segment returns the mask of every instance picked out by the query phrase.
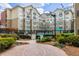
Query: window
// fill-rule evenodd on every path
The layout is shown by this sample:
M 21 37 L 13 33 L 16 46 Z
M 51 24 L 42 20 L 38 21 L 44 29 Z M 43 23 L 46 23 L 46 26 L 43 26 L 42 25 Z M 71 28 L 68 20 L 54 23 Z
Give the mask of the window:
M 70 13 L 67 11 L 66 10 L 65 15 L 68 15 Z
M 36 19 L 35 15 L 34 17 L 33 15 L 33 19 Z
M 65 17 L 65 19 L 69 19 L 69 17 Z
M 62 25 L 62 22 L 57 21 L 56 24 L 61 25 Z
M 36 13 L 33 13 L 33 19 L 36 19 Z
M 61 13 L 59 13 L 59 15 L 61 18 L 63 14 Z
M 22 20 L 24 18 L 21 16 L 17 18 L 20 20 Z
M 30 16 L 27 16 L 27 20 L 30 20 Z
M 28 15 L 27 18 L 30 18 Z
M 26 24 L 30 25 L 30 21 L 26 21 Z
M 60 27 L 58 28 L 61 30 L 64 28 Z
M 79 15 L 79 10 L 76 11 L 77 15 L 78 17 Z
M 33 15 L 36 15 L 36 13 L 33 13 Z
M 26 26 L 28 30 L 29 28 L 30 30 L 30 26 Z
M 38 24 L 36 23 L 38 22 L 33 22 L 34 25 Z

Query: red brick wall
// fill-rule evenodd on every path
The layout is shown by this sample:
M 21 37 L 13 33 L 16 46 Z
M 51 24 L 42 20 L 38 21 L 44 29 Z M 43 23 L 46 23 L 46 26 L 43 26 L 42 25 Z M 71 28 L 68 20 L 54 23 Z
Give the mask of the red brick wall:
M 6 26 L 6 23 L 7 15 L 6 11 L 5 11 L 1 13 L 1 24 Z

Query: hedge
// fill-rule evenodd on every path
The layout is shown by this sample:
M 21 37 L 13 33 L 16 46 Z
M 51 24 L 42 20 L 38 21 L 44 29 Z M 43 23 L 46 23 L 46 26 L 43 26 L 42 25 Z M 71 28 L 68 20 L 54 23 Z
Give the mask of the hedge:
M 15 40 L 17 39 L 13 38 L 9 37 L 11 38 L 0 38 L 0 51 L 4 50 L 8 48 L 17 41 Z
M 49 37 L 44 37 L 41 39 L 37 39 L 37 42 L 46 42 L 51 41 L 51 38 Z
M 78 47 L 79 47 L 79 36 L 77 34 L 76 36 L 72 35 L 67 36 L 57 35 L 56 37 L 56 41 L 57 41 L 61 44 L 65 44 L 72 45 Z
M 19 39 L 19 36 L 15 34 L 0 34 L 0 37 L 3 38 L 12 37 L 18 39 Z

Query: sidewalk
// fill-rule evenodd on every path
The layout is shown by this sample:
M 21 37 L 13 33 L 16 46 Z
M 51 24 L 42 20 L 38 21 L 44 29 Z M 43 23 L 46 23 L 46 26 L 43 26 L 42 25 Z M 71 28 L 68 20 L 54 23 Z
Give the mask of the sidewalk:
M 17 46 L 8 50 L 5 52 L 0 55 L 2 56 L 67 56 L 67 54 L 65 52 L 58 48 L 50 45 L 43 44 L 39 44 L 34 41 L 36 40 L 30 40 L 26 42 L 30 43 L 26 45 Z M 24 42 L 24 41 L 23 40 L 23 42 Z

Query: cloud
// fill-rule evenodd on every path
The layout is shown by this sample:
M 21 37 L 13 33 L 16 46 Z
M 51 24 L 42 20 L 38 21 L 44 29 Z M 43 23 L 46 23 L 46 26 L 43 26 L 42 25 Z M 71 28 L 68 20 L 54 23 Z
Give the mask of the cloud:
M 0 11 L 2 11 L 6 8 L 13 8 L 7 3 L 0 3 Z
M 31 5 L 37 9 L 40 14 L 42 14 L 44 11 L 45 10 L 41 7 L 45 6 L 45 3 L 20 3 L 17 5 L 23 6 L 23 7 Z
M 19 3 L 18 5 L 25 7 L 26 6 L 33 5 L 33 7 L 38 8 L 42 7 L 46 4 L 42 3 Z
M 42 14 L 44 11 L 45 10 L 41 7 L 45 6 L 45 3 L 19 3 L 18 5 L 25 7 L 31 5 L 37 9 L 40 14 Z
M 67 4 L 67 6 L 73 6 L 73 3 L 69 3 L 71 4 Z
M 70 7 L 73 6 L 73 3 L 64 3 L 63 5 L 66 9 L 66 7 Z
M 44 9 L 42 8 L 36 8 L 41 15 L 44 11 Z
M 49 13 L 49 11 L 45 11 L 44 13 Z

